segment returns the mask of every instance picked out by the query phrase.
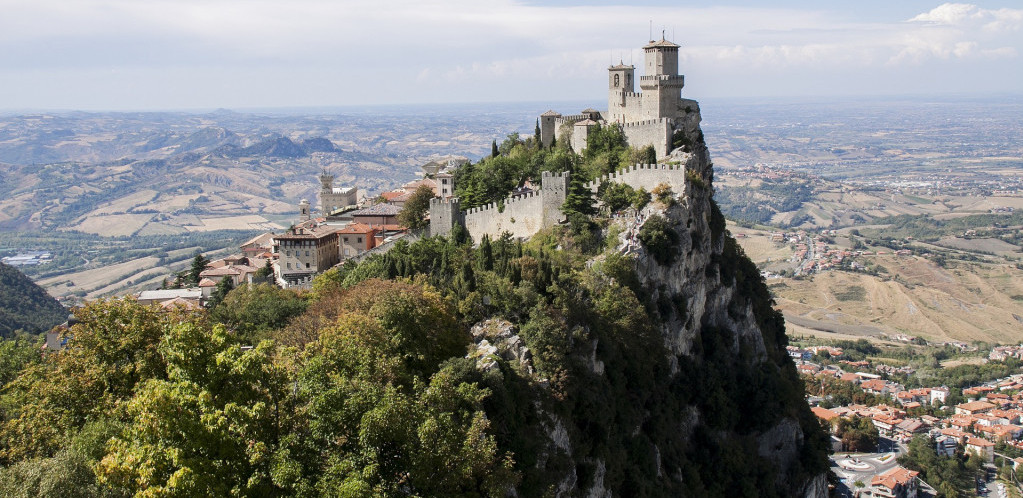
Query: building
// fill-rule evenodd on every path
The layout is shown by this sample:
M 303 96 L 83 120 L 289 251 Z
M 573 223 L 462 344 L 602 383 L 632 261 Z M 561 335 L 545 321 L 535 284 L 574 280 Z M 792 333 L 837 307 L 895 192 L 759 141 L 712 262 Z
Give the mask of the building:
M 988 463 L 993 463 L 994 449 L 995 444 L 985 439 L 977 437 L 968 437 L 966 443 L 966 451 L 977 455 Z
M 190 301 L 196 305 L 200 304 L 203 297 L 202 292 L 199 288 L 185 288 L 183 289 L 165 289 L 141 291 L 136 298 L 139 304 L 146 305 L 162 305 L 167 302 L 178 300 Z
M 283 287 L 309 287 L 313 276 L 326 270 L 340 262 L 340 248 L 337 228 L 326 225 L 316 225 L 311 223 L 298 226 L 286 233 L 274 236 L 274 252 L 279 255 L 274 268 L 276 281 Z
M 658 158 L 666 157 L 675 147 L 675 131 L 691 127 L 688 122 L 693 119 L 698 120 L 698 104 L 694 101 L 682 98 L 681 93 L 684 83 L 684 76 L 679 74 L 678 59 L 679 45 L 665 39 L 663 35 L 660 41 L 651 40 L 644 48 L 644 75 L 639 77 L 640 92 L 636 92 L 635 66 L 622 63 L 608 67 L 608 108 L 606 112 L 587 109 L 575 115 L 563 115 L 552 110 L 546 112 L 539 117 L 542 145 L 549 146 L 556 141 L 567 140 L 575 151 L 584 151 L 589 133 L 597 126 L 617 125 L 621 127 L 630 145 L 637 148 L 653 146 Z
M 955 406 L 955 414 L 960 415 L 973 415 L 987 412 L 997 407 L 995 404 L 984 401 L 975 401 L 973 402 L 963 403 Z
M 341 258 L 346 259 L 356 256 L 374 248 L 376 245 L 376 240 L 375 235 L 379 230 L 373 226 L 361 223 L 352 223 L 337 233 L 340 238 Z
M 890 470 L 880 475 L 874 476 L 870 484 L 872 496 L 890 498 L 916 498 L 918 489 L 917 478 L 918 472 L 909 470 L 902 467 L 895 467 Z
M 351 213 L 352 222 L 355 223 L 370 225 L 397 225 L 397 216 L 401 209 L 397 206 L 385 203 L 380 203 L 364 209 L 357 210 Z
M 333 187 L 334 176 L 324 173 L 320 175 L 321 189 L 320 195 L 321 199 L 321 211 L 324 215 L 328 215 L 358 203 L 358 191 L 356 187 Z

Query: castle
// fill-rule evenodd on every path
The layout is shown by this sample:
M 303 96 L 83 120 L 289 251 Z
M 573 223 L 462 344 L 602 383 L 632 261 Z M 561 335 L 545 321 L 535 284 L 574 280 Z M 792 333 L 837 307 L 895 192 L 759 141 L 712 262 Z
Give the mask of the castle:
M 356 205 L 358 201 L 358 192 L 356 187 L 333 187 L 334 176 L 325 172 L 320 175 L 321 189 L 320 195 L 321 199 L 321 211 L 324 216 L 332 214 L 337 211 L 347 207 Z M 302 216 L 306 216 L 307 206 L 303 211 Z
M 543 113 L 539 118 L 542 144 L 549 147 L 555 140 L 567 140 L 573 149 L 580 152 L 585 149 L 588 135 L 595 126 L 615 123 L 621 127 L 630 145 L 637 148 L 652 145 L 658 159 L 666 157 L 673 150 L 672 143 L 675 131 L 682 127 L 688 115 L 698 109 L 696 101 L 681 98 L 681 91 L 684 85 L 684 76 L 678 74 L 678 45 L 666 40 L 662 37 L 661 41 L 651 41 L 643 47 L 645 54 L 645 75 L 640 77 L 640 92 L 635 92 L 635 66 L 621 63 L 608 67 L 608 108 L 605 113 L 589 108 L 576 115 L 563 115 L 552 110 Z
M 634 91 L 634 66 L 621 64 L 609 67 L 609 99 L 606 113 L 589 108 L 576 115 L 565 116 L 553 111 L 544 112 L 539 118 L 542 144 L 548 147 L 556 140 L 567 140 L 575 151 L 584 151 L 589 133 L 596 125 L 620 124 L 630 145 L 636 147 L 653 146 L 659 159 L 672 153 L 676 132 L 689 138 L 698 131 L 699 107 L 697 101 L 680 98 L 684 77 L 678 74 L 678 44 L 660 39 L 644 46 L 647 75 L 640 77 L 641 94 Z M 430 205 L 430 235 L 446 235 L 455 224 L 463 225 L 475 241 L 486 235 L 495 238 L 506 232 L 517 238 L 528 238 L 542 229 L 558 224 L 565 219 L 560 207 L 565 203 L 569 182 L 569 173 L 543 172 L 540 189 L 521 195 L 510 195 L 500 203 L 492 203 L 462 212 L 458 198 L 434 198 Z M 638 164 L 601 178 L 585 185 L 594 193 L 603 182 L 623 183 L 650 191 L 662 184 L 669 186 L 675 194 L 683 194 L 685 187 L 685 166 L 681 164 Z

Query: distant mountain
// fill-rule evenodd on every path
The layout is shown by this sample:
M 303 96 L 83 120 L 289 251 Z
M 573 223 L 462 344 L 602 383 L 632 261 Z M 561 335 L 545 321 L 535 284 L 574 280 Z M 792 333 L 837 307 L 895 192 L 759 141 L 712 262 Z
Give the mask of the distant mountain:
M 32 333 L 44 332 L 66 320 L 68 311 L 41 288 L 15 268 L 0 262 L 0 336 L 8 337 L 19 329 Z
M 234 158 L 258 156 L 285 159 L 292 159 L 306 157 L 315 152 L 332 153 L 338 153 L 342 150 L 328 139 L 322 137 L 309 139 L 297 143 L 286 137 L 278 136 L 259 141 L 246 147 L 239 147 L 231 144 L 218 148 L 217 152 L 224 157 Z

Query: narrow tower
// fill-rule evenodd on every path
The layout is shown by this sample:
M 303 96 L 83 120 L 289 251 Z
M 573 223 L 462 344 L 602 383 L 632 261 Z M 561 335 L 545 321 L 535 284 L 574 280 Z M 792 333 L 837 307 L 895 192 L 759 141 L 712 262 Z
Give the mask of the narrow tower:
M 635 93 L 634 78 L 635 66 L 631 65 L 625 65 L 622 61 L 620 64 L 608 67 L 609 75 L 609 83 L 608 120 L 622 123 L 627 121 L 626 108 L 627 110 L 627 96 Z
M 679 45 L 666 40 L 662 37 L 661 41 L 652 41 L 643 47 L 645 54 L 645 74 L 640 79 L 640 84 L 643 94 L 643 112 L 645 119 L 677 118 L 683 115 L 682 110 L 678 108 L 681 97 L 681 91 L 684 85 L 684 76 L 678 74 L 678 53 Z

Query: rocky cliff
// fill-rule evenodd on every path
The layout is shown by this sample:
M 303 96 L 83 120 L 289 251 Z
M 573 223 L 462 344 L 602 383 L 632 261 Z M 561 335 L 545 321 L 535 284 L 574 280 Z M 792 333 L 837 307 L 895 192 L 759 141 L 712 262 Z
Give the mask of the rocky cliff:
M 492 375 L 504 375 L 504 385 L 490 388 L 510 392 L 509 373 L 547 394 L 530 397 L 531 411 L 508 418 L 506 400 L 488 410 L 500 428 L 520 433 L 501 441 L 515 453 L 524 475 L 518 492 L 527 497 L 539 493 L 567 496 L 825 496 L 827 463 L 823 434 L 803 398 L 803 387 L 786 352 L 784 324 L 758 271 L 725 230 L 725 220 L 713 201 L 713 169 L 695 110 L 683 126 L 685 146 L 669 158 L 686 165 L 686 188 L 626 219 L 612 222 L 604 234 L 619 232 L 618 253 L 600 256 L 587 263 L 598 283 L 589 285 L 591 296 L 579 298 L 604 318 L 589 321 L 560 317 L 569 341 L 557 368 L 533 365 L 532 349 L 550 350 L 539 332 L 528 324 L 520 332 L 513 323 L 491 320 L 474 327 L 476 367 Z M 629 288 L 639 302 L 608 304 L 605 288 Z M 625 333 L 605 321 L 629 323 Z M 549 330 L 558 328 L 559 320 L 552 320 Z M 516 396 L 500 391 L 498 398 Z

